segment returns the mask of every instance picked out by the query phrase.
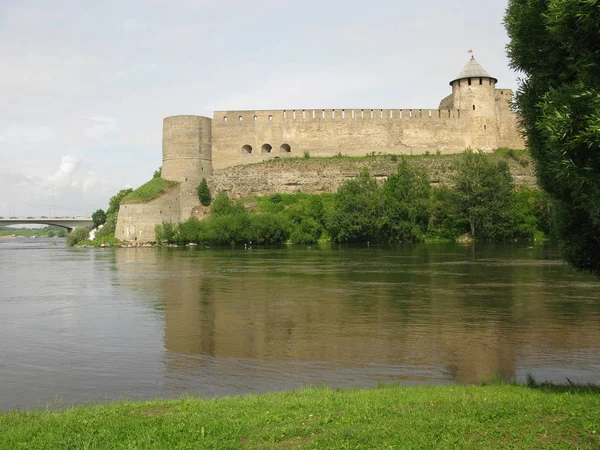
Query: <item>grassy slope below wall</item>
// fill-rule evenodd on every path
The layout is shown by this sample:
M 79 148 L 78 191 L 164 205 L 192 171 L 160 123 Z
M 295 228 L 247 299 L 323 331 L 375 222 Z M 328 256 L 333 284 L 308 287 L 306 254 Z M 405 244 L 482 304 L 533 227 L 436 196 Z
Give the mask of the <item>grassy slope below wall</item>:
M 258 195 L 271 195 L 275 193 L 294 193 L 298 192 L 309 193 L 336 192 L 339 186 L 346 180 L 357 176 L 361 169 L 368 168 L 371 174 L 377 178 L 384 177 L 396 172 L 401 156 L 391 155 L 371 155 L 362 157 L 353 157 L 341 156 L 333 157 L 285 158 L 275 159 L 260 163 L 227 168 L 215 171 L 209 182 L 211 191 L 226 190 L 236 197 L 244 197 Z M 485 156 L 495 160 L 502 159 L 508 163 L 516 185 L 523 185 L 534 188 L 537 186 L 532 162 L 528 154 L 522 150 L 499 149 Z M 451 155 L 427 155 L 403 156 L 409 163 L 425 169 L 432 183 L 449 184 L 455 162 L 460 154 Z
M 188 398 L 172 401 L 127 402 L 70 409 L 64 412 L 44 411 L 25 413 L 15 412 L 0 414 L 0 449 L 30 448 L 39 450 L 54 449 L 205 449 L 250 448 L 254 449 L 445 448 L 600 448 L 600 397 L 598 388 L 521 386 L 503 384 L 486 386 L 459 386 L 383 387 L 371 390 L 348 390 L 308 389 L 297 392 L 284 392 L 228 398 L 206 399 Z
M 163 179 L 159 177 L 156 177 L 133 191 L 123 198 L 122 203 L 141 203 L 150 201 L 169 191 L 178 185 L 178 182 Z

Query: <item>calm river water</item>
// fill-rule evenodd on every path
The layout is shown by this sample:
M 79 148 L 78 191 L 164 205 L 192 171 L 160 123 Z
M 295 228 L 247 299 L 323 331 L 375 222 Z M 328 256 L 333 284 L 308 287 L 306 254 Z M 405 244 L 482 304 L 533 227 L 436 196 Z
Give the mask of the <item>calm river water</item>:
M 299 247 L 260 250 L 191 248 L 71 249 L 58 239 L 0 239 L 0 409 L 25 409 L 116 400 L 194 395 L 213 396 L 298 388 L 304 385 L 328 385 L 332 387 L 371 387 L 380 382 L 427 383 L 477 383 L 497 376 L 524 381 L 529 373 L 539 380 L 600 383 L 600 282 L 566 267 L 553 246 L 501 245 L 426 245 L 384 249 Z

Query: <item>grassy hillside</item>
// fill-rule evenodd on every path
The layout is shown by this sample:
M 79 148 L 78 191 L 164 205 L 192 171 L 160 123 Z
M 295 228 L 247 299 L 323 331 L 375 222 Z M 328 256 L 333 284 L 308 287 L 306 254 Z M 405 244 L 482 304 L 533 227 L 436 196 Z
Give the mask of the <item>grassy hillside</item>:
M 154 199 L 176 187 L 179 183 L 174 181 L 166 180 L 159 177 L 156 177 L 133 191 L 123 198 L 122 203 L 140 203 L 149 201 Z

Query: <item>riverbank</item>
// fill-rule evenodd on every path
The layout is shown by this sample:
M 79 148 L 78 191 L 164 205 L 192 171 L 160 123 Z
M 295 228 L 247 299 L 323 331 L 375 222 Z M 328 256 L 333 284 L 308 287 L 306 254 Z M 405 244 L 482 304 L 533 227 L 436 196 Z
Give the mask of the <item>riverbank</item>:
M 317 389 L 210 399 L 188 398 L 171 401 L 127 402 L 71 408 L 65 411 L 8 412 L 0 414 L 0 448 L 66 449 L 70 448 L 155 449 L 204 448 L 267 448 L 271 449 L 334 448 L 598 448 L 600 444 L 600 390 L 596 388 L 534 385 L 493 384 L 485 386 L 424 386 L 414 387 L 388 386 L 370 390 L 341 390 Z

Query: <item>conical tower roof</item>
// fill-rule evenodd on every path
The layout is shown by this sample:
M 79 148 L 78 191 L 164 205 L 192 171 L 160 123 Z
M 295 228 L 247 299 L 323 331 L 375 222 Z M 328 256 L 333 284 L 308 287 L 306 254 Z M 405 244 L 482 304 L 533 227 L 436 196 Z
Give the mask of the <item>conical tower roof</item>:
M 497 83 L 498 80 L 490 75 L 475 59 L 476 58 L 472 57 L 468 63 L 458 75 L 450 82 L 450 86 L 455 81 L 462 79 L 469 78 L 480 78 L 478 77 L 487 78 L 491 78 Z

